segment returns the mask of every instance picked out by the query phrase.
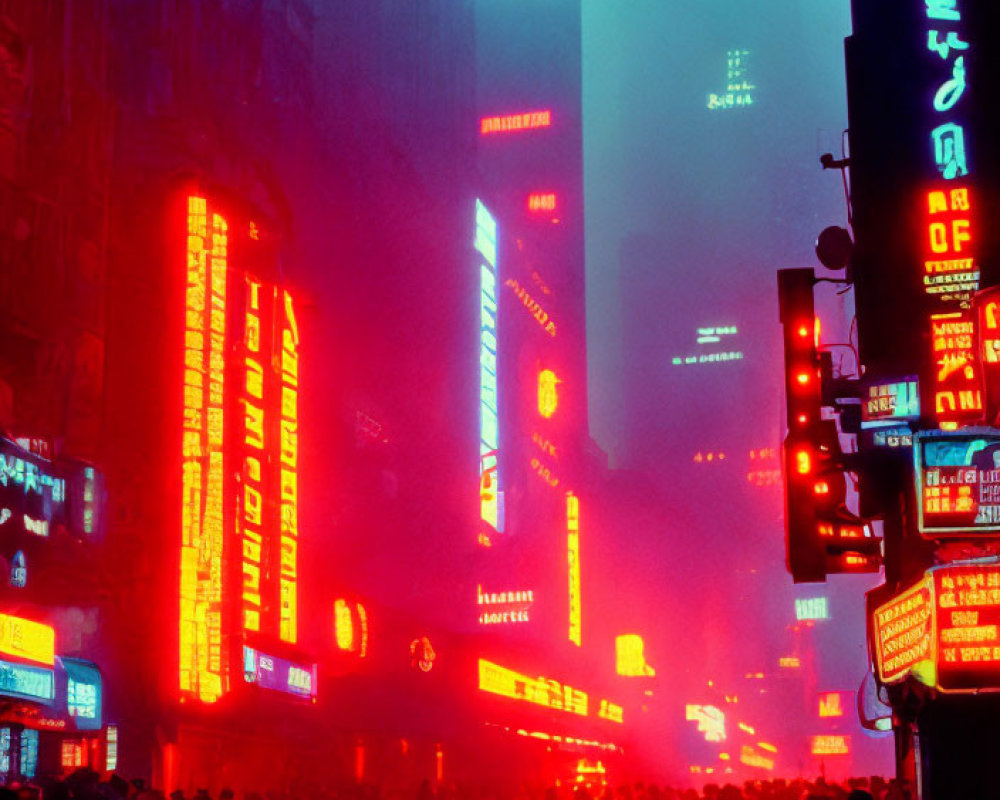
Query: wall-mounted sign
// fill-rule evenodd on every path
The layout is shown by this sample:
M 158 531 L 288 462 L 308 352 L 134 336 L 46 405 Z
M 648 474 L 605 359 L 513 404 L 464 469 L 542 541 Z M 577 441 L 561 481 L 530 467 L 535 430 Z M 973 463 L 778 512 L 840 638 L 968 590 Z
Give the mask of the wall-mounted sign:
M 479 659 L 479 687 L 480 691 L 501 695 L 510 698 L 584 716 L 588 715 L 588 697 L 587 693 L 549 678 L 529 676 L 501 666 L 485 659 Z
M 619 704 L 613 702 L 606 699 L 601 699 L 599 707 L 598 717 L 619 723 L 623 723 L 623 707 Z
M 309 665 L 297 664 L 285 659 L 265 654 L 251 647 L 244 646 L 244 678 L 246 682 L 258 685 L 262 688 L 286 693 L 305 698 L 315 698 L 317 689 L 317 668 L 315 664 Z
M 627 676 L 646 676 L 651 677 L 655 675 L 655 669 L 647 663 L 644 654 L 644 640 L 639 634 L 624 634 L 615 637 L 616 651 L 616 671 L 618 675 Z
M 360 602 L 352 603 L 342 598 L 337 598 L 334 604 L 334 637 L 338 649 L 356 654 L 360 658 L 366 657 L 368 648 L 368 617 L 366 609 Z
M 872 621 L 876 660 L 880 680 L 884 683 L 896 682 L 911 674 L 916 675 L 920 681 L 933 683 L 933 606 L 932 587 L 929 580 L 924 579 L 875 610 Z
M 896 424 L 901 420 L 918 419 L 920 414 L 918 382 L 916 377 L 909 377 L 899 381 L 867 384 L 861 405 L 862 427 L 868 428 L 880 425 L 889 425 Z
M 846 714 L 844 710 L 847 705 L 848 694 L 843 692 L 824 692 L 819 695 L 818 714 L 819 718 L 835 718 L 842 717 Z
M 930 318 L 932 357 L 933 368 L 931 386 L 933 392 L 935 417 L 944 426 L 954 426 L 979 420 L 983 414 L 982 385 L 976 342 L 976 327 L 975 316 L 968 310 L 949 313 L 932 314 Z
M 975 299 L 979 336 L 979 351 L 980 365 L 983 373 L 985 416 L 986 423 L 995 427 L 1000 426 L 1000 286 L 994 286 L 977 293 Z
M 948 566 L 932 570 L 934 583 L 937 661 L 937 685 L 943 691 L 957 691 L 1000 690 L 1000 565 Z
M 0 660 L 0 696 L 17 697 L 36 701 L 51 705 L 55 698 L 55 683 L 54 670 Z
M 568 637 L 570 641 L 579 647 L 582 643 L 582 604 L 579 525 L 579 498 L 570 491 L 566 495 L 567 541 L 568 592 Z
M 747 73 L 750 51 L 745 49 L 733 49 L 726 52 L 727 63 L 725 92 L 708 94 L 707 109 L 712 110 L 722 110 L 747 107 L 754 105 L 753 91 L 756 86 L 749 82 Z
M 527 202 L 527 207 L 529 211 L 534 213 L 543 212 L 551 212 L 556 210 L 556 194 L 553 192 L 534 192 L 529 194 Z
M 55 632 L 51 626 L 22 618 L 0 613 L 0 653 L 51 666 L 55 658 Z
M 995 431 L 979 434 L 969 430 L 959 433 L 922 433 L 917 435 L 914 457 L 919 531 L 926 537 L 962 536 L 1000 533 L 1000 437 Z

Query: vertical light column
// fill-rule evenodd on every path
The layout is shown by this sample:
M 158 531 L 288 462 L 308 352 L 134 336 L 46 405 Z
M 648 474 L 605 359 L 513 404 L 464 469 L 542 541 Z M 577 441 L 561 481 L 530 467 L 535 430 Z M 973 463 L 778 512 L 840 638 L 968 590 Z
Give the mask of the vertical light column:
M 228 233 L 225 219 L 213 213 L 210 232 L 206 199 L 189 197 L 187 219 L 184 363 L 184 406 L 182 426 L 182 537 L 181 546 L 179 679 L 182 694 L 213 703 L 223 693 L 226 670 L 222 652 L 222 582 L 224 469 L 223 458 L 223 417 Z
M 478 198 L 476 204 L 476 226 L 475 247 L 484 259 L 480 265 L 481 308 L 480 323 L 480 511 L 482 524 L 478 537 L 478 542 L 486 547 L 492 544 L 492 535 L 503 531 L 502 498 L 499 479 L 498 453 L 497 328 L 498 309 L 497 298 L 497 228 L 495 220 Z
M 298 352 L 299 336 L 291 295 L 283 290 L 283 316 L 281 340 L 280 484 L 280 639 L 294 643 L 297 639 L 297 548 L 298 538 L 297 515 L 297 459 L 298 437 L 297 399 L 298 379 Z
M 263 347 L 261 316 L 261 282 L 248 277 L 246 281 L 244 332 L 244 365 L 245 369 L 242 483 L 242 496 L 237 517 L 240 528 L 240 550 L 242 554 L 242 585 L 241 598 L 243 631 L 261 631 L 262 598 L 261 593 L 261 574 L 264 516 L 263 487 L 265 435 L 264 392 L 264 364 L 271 350 Z
M 579 500 L 571 491 L 566 494 L 567 536 L 568 588 L 568 608 L 569 612 L 568 639 L 579 647 L 582 643 L 582 609 L 579 540 Z

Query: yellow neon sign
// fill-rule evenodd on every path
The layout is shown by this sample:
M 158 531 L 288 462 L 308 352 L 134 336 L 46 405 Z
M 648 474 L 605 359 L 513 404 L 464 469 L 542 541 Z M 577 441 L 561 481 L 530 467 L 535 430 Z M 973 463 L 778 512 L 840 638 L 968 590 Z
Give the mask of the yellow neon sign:
M 242 470 L 242 490 L 240 527 L 242 535 L 242 618 L 244 631 L 260 631 L 262 605 L 261 582 L 262 552 L 264 548 L 264 466 L 267 462 L 264 452 L 266 442 L 264 401 L 265 365 L 269 360 L 269 354 L 262 351 L 261 297 L 262 283 L 247 277 L 246 285 L 245 324 L 244 345 L 245 349 L 244 440 L 244 454 Z
M 51 626 L 30 620 L 5 614 L 0 614 L 0 653 L 48 665 L 54 665 L 55 649 L 55 633 Z
M 599 717 L 608 720 L 619 723 L 623 723 L 623 707 L 606 699 L 601 699 L 599 709 Z
M 544 369 L 539 372 L 538 381 L 538 396 L 537 401 L 539 414 L 543 417 L 548 419 L 552 417 L 556 411 L 558 406 L 558 392 L 557 388 L 559 381 L 555 373 L 552 370 Z
M 501 666 L 484 659 L 479 659 L 479 690 L 583 716 L 588 715 L 588 697 L 587 693 L 544 677 L 532 677 Z
M 298 355 L 299 335 L 291 295 L 283 291 L 283 304 L 281 368 L 280 463 L 280 567 L 279 586 L 280 599 L 279 622 L 279 634 L 282 641 L 297 642 L 297 556 L 298 534 L 297 492 L 298 416 L 297 412 L 298 382 Z
M 570 491 L 567 495 L 567 558 L 568 564 L 569 616 L 568 639 L 579 647 L 582 643 L 582 609 L 579 540 L 579 499 Z
M 184 401 L 182 429 L 182 521 L 180 600 L 180 687 L 182 694 L 213 703 L 223 693 L 228 671 L 222 655 L 222 633 L 223 469 L 224 391 L 228 226 L 223 216 L 211 214 L 211 229 L 206 199 L 189 196 L 187 222 L 184 358 Z

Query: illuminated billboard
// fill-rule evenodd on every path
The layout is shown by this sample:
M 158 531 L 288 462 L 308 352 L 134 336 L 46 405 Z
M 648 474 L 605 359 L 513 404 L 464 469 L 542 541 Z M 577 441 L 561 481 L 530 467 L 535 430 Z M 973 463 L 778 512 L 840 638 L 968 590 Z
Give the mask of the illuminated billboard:
M 685 706 L 685 720 L 696 722 L 698 732 L 703 734 L 706 741 L 716 743 L 726 741 L 725 713 L 713 705 L 689 704 Z
M 814 755 L 823 756 L 842 755 L 846 755 L 850 753 L 850 735 L 827 734 L 825 735 L 818 735 L 810 737 L 810 752 Z
M 587 693 L 549 678 L 529 676 L 501 666 L 484 659 L 479 659 L 479 690 L 583 716 L 588 715 L 588 697 Z
M 948 566 L 932 570 L 934 584 L 937 658 L 937 686 L 943 691 L 961 691 L 1000 690 L 1000 565 Z
M 246 272 L 244 264 L 230 261 L 260 235 L 253 223 L 233 233 L 227 217 L 212 208 L 205 197 L 190 196 L 187 204 L 186 271 L 183 351 L 184 359 L 181 471 L 180 694 L 212 703 L 230 688 L 228 642 L 238 646 L 247 634 L 290 643 L 297 641 L 298 459 L 298 356 L 299 334 L 291 294 Z
M 795 608 L 796 618 L 798 621 L 809 620 L 829 620 L 828 599 L 824 596 L 809 598 L 795 598 Z
M 504 530 L 503 497 L 499 466 L 498 367 L 497 222 L 478 198 L 476 204 L 476 228 L 474 244 L 481 257 L 479 261 L 480 285 L 480 332 L 479 336 L 480 370 L 479 406 L 480 410 L 480 510 L 481 528 L 478 535 L 479 543 L 489 547 L 492 543 L 492 537 Z
M 844 698 L 849 698 L 849 694 L 844 692 L 825 692 L 820 694 L 818 705 L 818 716 L 821 718 L 837 718 L 842 717 L 846 714 L 844 710 L 848 701 Z
M 878 607 L 873 614 L 873 632 L 876 661 L 880 680 L 884 683 L 899 681 L 911 674 L 917 675 L 922 682 L 933 684 L 933 603 L 931 582 L 925 578 L 888 602 Z
M 55 700 L 55 678 L 53 669 L 37 667 L 0 660 L 0 696 L 15 697 L 50 704 Z
M 55 632 L 51 626 L 11 615 L 0 613 L 0 653 L 51 666 L 55 660 Z
M 951 433 L 922 433 L 917 435 L 914 454 L 918 524 L 919 531 L 927 538 L 978 535 L 995 535 L 1000 533 L 1000 435 L 991 430 L 982 434 L 973 432 Z
M 644 654 L 644 642 L 641 636 L 636 634 L 623 634 L 616 637 L 616 671 L 618 675 L 627 676 L 647 676 L 651 677 L 655 675 L 655 669 L 647 663 Z
M 484 591 L 481 585 L 477 585 L 477 604 L 480 610 L 478 623 L 486 625 L 530 622 L 530 611 L 534 601 L 534 590 L 502 591 L 498 592 Z

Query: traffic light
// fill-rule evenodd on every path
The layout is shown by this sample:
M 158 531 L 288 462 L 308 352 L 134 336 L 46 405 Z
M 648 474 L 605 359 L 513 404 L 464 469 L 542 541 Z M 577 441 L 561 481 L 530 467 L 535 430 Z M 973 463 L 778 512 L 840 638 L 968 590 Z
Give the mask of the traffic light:
M 879 565 L 880 539 L 874 536 L 870 525 L 847 508 L 847 466 L 841 449 L 836 419 L 822 419 L 822 406 L 834 407 L 836 393 L 832 386 L 833 378 L 828 356 L 818 351 L 813 296 L 814 272 L 810 269 L 778 270 L 779 312 L 784 334 L 787 435 L 784 442 L 785 514 L 787 566 L 795 582 L 821 582 L 831 573 L 876 571 Z

